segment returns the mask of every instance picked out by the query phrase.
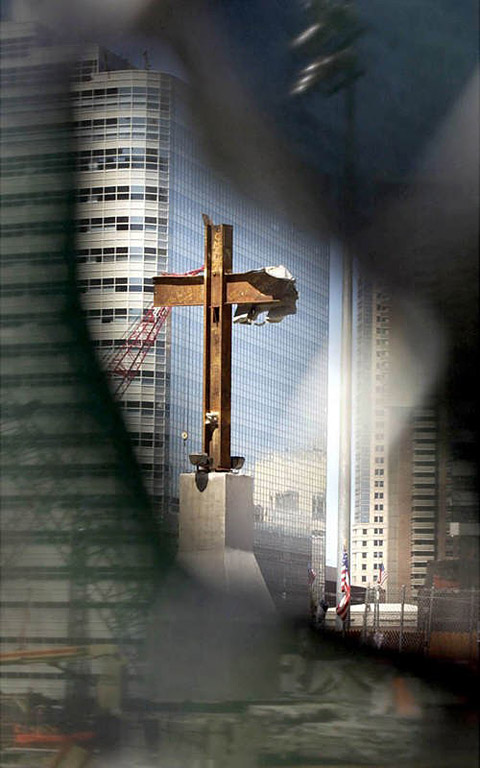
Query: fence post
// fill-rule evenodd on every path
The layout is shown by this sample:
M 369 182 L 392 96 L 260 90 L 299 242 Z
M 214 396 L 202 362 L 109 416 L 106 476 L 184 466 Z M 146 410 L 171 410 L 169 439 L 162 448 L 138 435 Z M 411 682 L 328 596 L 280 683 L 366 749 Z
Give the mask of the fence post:
M 362 642 L 366 644 L 367 638 L 367 632 L 369 604 L 370 592 L 370 588 L 366 586 L 365 595 L 365 603 L 363 619 L 362 636 Z
M 400 618 L 399 644 L 398 650 L 400 654 L 402 651 L 403 640 L 404 620 L 405 599 L 406 593 L 406 585 L 402 585 L 401 609 Z
M 427 654 L 429 649 L 432 627 L 432 620 L 435 588 L 433 584 L 430 591 L 429 607 L 428 610 L 428 615 L 425 627 L 424 642 L 424 653 Z

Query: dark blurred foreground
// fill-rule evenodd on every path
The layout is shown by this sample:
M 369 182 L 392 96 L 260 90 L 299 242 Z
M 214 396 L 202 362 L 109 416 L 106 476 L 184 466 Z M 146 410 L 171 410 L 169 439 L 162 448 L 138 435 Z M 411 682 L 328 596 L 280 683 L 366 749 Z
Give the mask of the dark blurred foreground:
M 68 766 L 87 765 L 93 768 L 182 768 L 195 765 L 199 768 L 254 768 L 258 766 L 343 766 L 376 768 L 403 766 L 451 768 L 478 766 L 478 676 L 474 670 L 454 664 L 428 661 L 417 656 L 390 656 L 326 634 L 320 635 L 305 625 L 282 629 L 282 639 L 286 643 L 277 657 L 278 667 L 271 685 L 271 696 L 266 698 L 246 697 L 234 700 L 173 702 L 160 700 L 125 700 L 121 717 L 94 716 L 84 709 L 83 718 L 96 734 L 94 742 L 64 748 L 64 757 L 48 749 L 24 751 L 19 762 L 20 750 L 4 748 L 2 765 L 41 766 Z M 78 726 L 80 713 L 71 703 L 71 714 Z M 256 653 L 252 648 L 251 669 L 255 669 L 258 661 Z M 43 712 L 48 711 L 48 703 L 42 701 Z

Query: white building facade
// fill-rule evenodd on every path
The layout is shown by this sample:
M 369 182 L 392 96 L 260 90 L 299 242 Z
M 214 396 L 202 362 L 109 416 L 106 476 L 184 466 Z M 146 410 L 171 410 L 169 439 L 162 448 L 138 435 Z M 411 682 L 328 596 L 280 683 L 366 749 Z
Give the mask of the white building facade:
M 139 322 L 153 301 L 152 277 L 167 268 L 169 203 L 170 118 L 172 77 L 132 69 L 117 71 L 98 71 L 104 58 L 100 49 L 92 49 L 90 77 L 76 83 L 73 88 L 74 132 L 77 147 L 76 212 L 78 277 L 85 310 L 96 348 L 107 367 L 129 329 Z M 150 348 L 142 365 L 120 401 L 148 490 L 158 510 L 164 507 L 168 458 L 166 396 L 168 374 L 166 349 L 168 328 L 165 324 L 160 330 L 155 345 Z M 114 391 L 122 381 L 113 377 L 112 386 Z
M 388 570 L 388 379 L 390 357 L 390 307 L 389 298 L 385 291 L 372 285 L 368 280 L 359 278 L 357 290 L 357 306 L 355 444 L 355 486 L 354 519 L 352 532 L 351 563 L 352 583 L 361 586 L 372 586 L 376 583 L 380 563 Z

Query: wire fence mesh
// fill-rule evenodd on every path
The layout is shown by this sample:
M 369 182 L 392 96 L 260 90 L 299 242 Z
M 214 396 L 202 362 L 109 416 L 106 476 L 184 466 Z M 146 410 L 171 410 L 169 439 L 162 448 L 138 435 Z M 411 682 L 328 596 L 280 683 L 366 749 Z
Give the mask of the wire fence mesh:
M 375 648 L 400 652 L 422 654 L 433 657 L 461 661 L 478 667 L 479 655 L 479 592 L 478 588 L 451 590 L 426 587 L 413 594 L 404 586 L 397 590 L 386 590 L 376 587 L 366 589 L 363 597 L 353 593 L 349 613 L 344 625 L 345 634 Z M 335 609 L 330 609 L 325 627 L 333 630 L 336 620 Z M 331 607 L 336 602 L 333 594 L 328 601 Z

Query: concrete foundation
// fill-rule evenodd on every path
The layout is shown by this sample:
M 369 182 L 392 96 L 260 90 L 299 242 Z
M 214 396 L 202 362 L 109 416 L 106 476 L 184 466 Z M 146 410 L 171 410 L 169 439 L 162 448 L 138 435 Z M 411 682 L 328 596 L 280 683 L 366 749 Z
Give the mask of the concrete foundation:
M 210 550 L 227 547 L 248 551 L 253 550 L 253 478 L 245 475 L 236 475 L 229 473 L 209 473 L 206 486 L 203 491 L 198 489 L 195 474 L 181 474 L 180 482 L 179 552 Z
M 150 656 L 154 699 L 164 701 L 200 701 L 254 699 L 274 695 L 278 689 L 280 625 L 278 616 L 253 552 L 253 479 L 247 476 L 228 473 L 209 473 L 205 490 L 198 490 L 194 474 L 182 474 L 180 481 L 179 549 L 175 572 L 170 574 L 163 587 L 152 628 Z
M 201 492 L 197 487 L 194 474 L 183 474 L 180 480 L 180 503 L 178 563 L 200 583 L 235 600 L 241 598 L 250 602 L 251 608 L 269 613 L 276 611 L 253 552 L 253 480 L 250 476 L 225 473 L 209 473 L 206 489 Z

